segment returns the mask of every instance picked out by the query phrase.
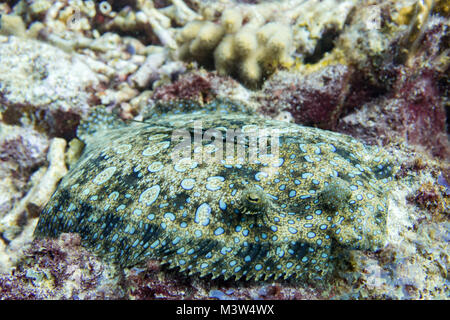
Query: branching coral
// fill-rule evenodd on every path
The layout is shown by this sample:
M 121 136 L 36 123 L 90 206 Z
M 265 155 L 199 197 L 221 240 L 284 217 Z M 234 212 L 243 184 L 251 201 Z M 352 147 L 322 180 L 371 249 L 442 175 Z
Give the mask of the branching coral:
M 229 9 L 224 12 L 220 24 L 209 21 L 194 21 L 185 26 L 178 34 L 177 41 L 182 44 L 179 52 L 181 59 L 192 59 L 207 63 L 213 54 L 215 67 L 220 75 L 236 75 L 248 86 L 253 87 L 259 84 L 263 76 L 271 71 L 273 66 L 286 65 L 292 62 L 290 56 L 292 52 L 292 27 L 276 22 L 272 22 L 265 24 L 256 17 L 246 17 L 241 14 L 238 9 Z M 251 20 L 242 26 L 244 19 Z M 282 36 L 276 35 L 279 30 Z

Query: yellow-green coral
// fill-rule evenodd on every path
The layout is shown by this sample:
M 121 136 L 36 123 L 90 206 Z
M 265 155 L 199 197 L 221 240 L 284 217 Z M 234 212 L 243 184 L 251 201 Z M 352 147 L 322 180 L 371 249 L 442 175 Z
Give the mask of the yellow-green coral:
M 179 52 L 182 59 L 188 59 L 192 58 L 201 62 L 205 62 L 213 56 L 216 70 L 223 75 L 236 75 L 245 83 L 250 86 L 255 86 L 260 82 L 265 73 L 269 73 L 274 66 L 289 64 L 291 60 L 290 55 L 292 51 L 292 31 L 290 26 L 273 22 L 262 25 L 256 22 L 248 23 L 241 27 L 243 17 L 239 13 L 233 10 L 228 10 L 224 14 L 220 24 L 207 21 L 195 21 L 188 24 L 179 32 L 177 40 L 182 44 Z M 275 34 L 277 29 L 282 35 Z
M 183 60 L 192 60 L 197 61 L 204 65 L 214 66 L 220 75 L 230 75 L 236 77 L 249 87 L 254 87 L 260 85 L 263 79 L 273 73 L 278 67 L 290 67 L 294 61 L 293 56 L 294 52 L 303 57 L 313 54 L 316 46 L 323 34 L 330 28 L 339 30 L 343 28 L 347 15 L 355 1 L 340 1 L 328 0 L 320 3 L 316 1 L 285 1 L 274 3 L 264 3 L 256 5 L 236 5 L 232 7 L 228 7 L 217 4 L 199 9 L 204 19 L 190 22 L 177 32 L 176 40 L 180 46 L 178 52 L 179 57 Z M 328 5 L 331 9 L 325 10 Z M 311 17 L 320 17 L 316 19 Z

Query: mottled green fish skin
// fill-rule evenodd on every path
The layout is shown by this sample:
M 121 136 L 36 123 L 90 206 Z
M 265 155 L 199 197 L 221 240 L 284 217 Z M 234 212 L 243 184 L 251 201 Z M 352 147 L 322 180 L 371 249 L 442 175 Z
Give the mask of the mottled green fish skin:
M 214 277 L 256 279 L 280 278 L 301 279 L 321 279 L 329 273 L 340 250 L 355 249 L 376 250 L 384 245 L 387 211 L 387 195 L 392 177 L 392 166 L 383 150 L 365 145 L 349 136 L 313 128 L 266 119 L 251 115 L 238 105 L 227 101 L 215 101 L 201 108 L 193 102 L 168 103 L 152 118 L 142 123 L 123 124 L 107 115 L 99 116 L 89 125 L 81 126 L 79 135 L 87 145 L 82 156 L 63 179 L 41 215 L 34 235 L 40 237 L 56 237 L 63 232 L 75 232 L 81 234 L 82 244 L 97 254 L 124 267 L 130 267 L 151 258 L 156 258 L 189 274 L 210 275 Z M 177 143 L 170 138 L 174 129 L 184 129 L 194 133 L 194 123 L 200 121 L 204 130 L 215 127 L 223 133 L 234 128 L 249 132 L 254 129 L 276 129 L 279 133 L 279 157 L 262 156 L 256 163 L 246 161 L 239 163 L 237 155 L 228 161 L 196 163 L 193 159 L 174 163 L 170 156 Z M 212 141 L 203 146 L 203 156 L 214 155 L 215 150 Z M 248 151 L 248 141 L 238 142 Z M 195 154 L 197 146 L 191 146 Z

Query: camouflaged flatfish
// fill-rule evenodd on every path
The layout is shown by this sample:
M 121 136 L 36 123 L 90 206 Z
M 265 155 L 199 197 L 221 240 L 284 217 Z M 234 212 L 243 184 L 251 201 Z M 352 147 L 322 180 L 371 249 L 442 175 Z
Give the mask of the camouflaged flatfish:
M 226 101 L 215 101 L 201 108 L 193 102 L 177 102 L 158 106 L 153 117 L 143 122 L 122 123 L 108 114 L 99 112 L 79 128 L 79 137 L 87 144 L 83 154 L 62 181 L 40 216 L 35 235 L 56 237 L 63 232 L 80 233 L 83 246 L 123 267 L 131 267 L 151 257 L 192 274 L 242 278 L 266 279 L 272 277 L 320 279 L 330 271 L 339 252 L 348 249 L 376 250 L 384 244 L 387 209 L 386 192 L 392 177 L 392 166 L 381 149 L 367 146 L 349 136 L 313 128 L 266 119 L 252 115 L 239 105 Z M 274 131 L 279 135 L 264 153 L 258 149 L 258 158 L 250 158 L 253 142 L 251 132 Z M 240 139 L 226 139 L 227 133 L 240 131 Z M 181 154 L 177 161 L 172 158 L 175 150 Z M 172 135 L 177 128 L 186 135 Z M 216 155 L 220 161 L 205 161 Z M 220 143 L 228 148 L 220 154 Z M 187 157 L 180 157 L 187 147 Z M 234 156 L 225 152 L 235 149 Z M 178 147 L 187 140 L 183 150 Z M 199 136 L 204 138 L 199 142 L 194 139 Z M 209 129 L 216 129 L 208 136 Z

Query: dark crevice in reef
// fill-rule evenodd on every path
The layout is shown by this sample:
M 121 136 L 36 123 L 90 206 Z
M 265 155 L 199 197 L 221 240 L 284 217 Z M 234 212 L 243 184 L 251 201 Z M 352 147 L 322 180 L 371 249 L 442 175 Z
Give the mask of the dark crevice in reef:
M 339 34 L 337 30 L 332 29 L 328 29 L 323 33 L 322 38 L 318 41 L 314 51 L 311 55 L 306 56 L 304 59 L 304 64 L 314 64 L 320 61 L 324 57 L 325 53 L 332 51 L 335 46 L 335 41 Z
M 108 1 L 111 5 L 113 11 L 119 12 L 120 11 L 126 7 L 131 7 L 129 8 L 134 9 L 136 8 L 137 0 L 108 0 Z
M 20 0 L 6 0 L 6 4 L 8 4 L 11 8 L 15 6 L 19 1 Z

